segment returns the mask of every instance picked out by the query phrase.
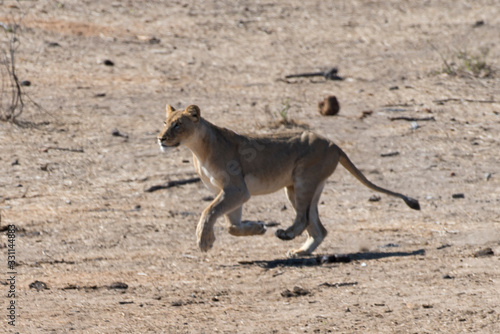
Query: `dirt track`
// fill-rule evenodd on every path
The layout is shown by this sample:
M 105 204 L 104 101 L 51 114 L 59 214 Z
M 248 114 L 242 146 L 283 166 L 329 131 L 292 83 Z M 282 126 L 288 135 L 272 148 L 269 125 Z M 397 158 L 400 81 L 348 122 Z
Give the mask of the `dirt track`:
M 16 304 L 18 308 L 15 329 L 7 324 L 8 285 L 1 285 L 2 327 L 13 333 L 496 333 L 500 332 L 500 179 L 498 156 L 500 149 L 500 7 L 497 1 L 331 1 L 282 1 L 278 4 L 251 1 L 141 2 L 78 1 L 44 2 L 0 2 L 0 22 L 8 23 L 26 13 L 20 24 L 17 63 L 20 79 L 32 81 L 24 91 L 46 111 L 29 104 L 20 119 L 37 125 L 22 127 L 0 122 L 0 227 L 16 224 Z M 330 234 L 312 258 L 285 260 L 285 252 L 303 243 L 303 237 L 286 243 L 274 237 L 274 226 L 263 237 L 235 238 L 217 223 L 215 247 L 207 254 L 197 250 L 194 229 L 210 193 L 200 182 L 148 193 L 149 187 L 195 176 L 190 153 L 182 148 L 163 156 L 154 140 L 162 125 L 166 102 L 180 108 L 197 103 L 208 120 L 239 132 L 270 133 L 281 119 L 279 112 L 289 103 L 288 118 L 337 142 L 371 181 L 420 199 L 421 213 L 408 209 L 402 201 L 384 196 L 377 202 L 367 201 L 373 194 L 341 168 L 328 180 L 319 212 Z M 289 226 L 294 215 L 282 192 L 252 199 L 244 208 L 244 218 Z M 320 78 L 284 79 L 287 74 L 325 70 L 337 65 L 342 82 Z M 333 93 L 342 105 L 339 116 L 320 116 L 317 103 Z M 0 236 L 0 268 L 6 277 L 7 236 Z M 321 263 L 316 257 L 346 254 L 350 263 Z M 40 291 L 28 286 L 38 280 L 49 287 Z M 434 119 L 413 124 L 403 118 Z M 1 32 L 2 43 L 9 36 Z

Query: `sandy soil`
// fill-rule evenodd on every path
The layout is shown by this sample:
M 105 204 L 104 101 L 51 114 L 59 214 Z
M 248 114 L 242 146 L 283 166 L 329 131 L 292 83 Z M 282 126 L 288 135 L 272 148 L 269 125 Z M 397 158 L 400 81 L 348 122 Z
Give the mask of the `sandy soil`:
M 8 326 L 7 234 L 0 235 L 2 329 L 16 333 L 500 333 L 500 176 L 498 160 L 500 149 L 500 7 L 496 0 L 458 1 L 254 1 L 62 1 L 0 1 L 0 23 L 20 22 L 17 66 L 20 79 L 32 81 L 24 90 L 44 111 L 29 103 L 21 117 L 24 127 L 0 122 L 0 228 L 16 224 L 16 327 Z M 200 182 L 147 193 L 148 187 L 195 177 L 190 152 L 182 147 L 166 155 L 160 153 L 154 138 L 162 126 L 165 103 L 180 107 L 198 103 L 206 119 L 239 132 L 269 133 L 288 129 L 272 127 L 281 119 L 279 112 L 289 103 L 287 118 L 335 141 L 373 182 L 420 199 L 421 212 L 410 210 L 401 201 L 383 196 L 377 203 L 368 200 L 373 194 L 341 168 L 327 181 L 319 212 L 330 234 L 313 257 L 286 261 L 285 252 L 302 244 L 304 236 L 286 243 L 274 237 L 274 226 L 262 237 L 231 237 L 219 222 L 216 226 L 217 242 L 208 254 L 197 250 L 194 229 L 210 193 Z M 288 226 L 294 215 L 282 192 L 251 199 L 244 209 L 245 218 Z M 287 74 L 326 70 L 337 65 L 342 82 L 315 78 L 284 79 Z M 328 95 L 335 95 L 342 106 L 338 116 L 320 116 L 317 103 Z M 344 253 L 349 263 L 323 263 L 317 258 Z M 407 118 L 430 119 L 413 123 Z M 10 36 L 2 31 L 2 44 Z

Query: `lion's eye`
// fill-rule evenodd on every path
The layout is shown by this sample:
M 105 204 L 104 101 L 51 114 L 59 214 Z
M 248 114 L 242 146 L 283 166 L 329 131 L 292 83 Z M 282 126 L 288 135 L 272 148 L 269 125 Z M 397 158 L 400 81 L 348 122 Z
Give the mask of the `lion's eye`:
M 173 125 L 173 129 L 175 130 L 180 128 L 180 123 L 176 123 Z

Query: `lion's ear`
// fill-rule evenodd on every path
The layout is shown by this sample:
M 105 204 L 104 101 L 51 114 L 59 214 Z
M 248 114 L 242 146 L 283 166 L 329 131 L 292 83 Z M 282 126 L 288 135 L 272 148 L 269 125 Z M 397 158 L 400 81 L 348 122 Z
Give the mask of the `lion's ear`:
M 166 107 L 166 113 L 167 117 L 170 116 L 171 113 L 175 111 L 175 107 L 174 109 L 171 105 L 167 104 Z
M 200 109 L 198 106 L 194 105 L 190 105 L 185 109 L 184 113 L 186 113 L 194 122 L 198 122 L 200 119 Z

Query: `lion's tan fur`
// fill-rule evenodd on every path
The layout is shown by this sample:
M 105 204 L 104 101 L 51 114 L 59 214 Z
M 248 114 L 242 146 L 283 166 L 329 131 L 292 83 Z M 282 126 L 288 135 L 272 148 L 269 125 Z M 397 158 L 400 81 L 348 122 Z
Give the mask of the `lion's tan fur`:
M 266 229 L 262 223 L 241 220 L 242 205 L 253 195 L 268 194 L 284 188 L 289 199 L 296 212 L 296 217 L 293 224 L 285 230 L 280 229 L 275 233 L 281 240 L 290 240 L 301 234 L 305 230 L 308 235 L 306 242 L 298 249 L 288 251 L 289 256 L 303 255 L 312 253 L 324 239 L 327 233 L 319 218 L 317 206 L 325 181 L 334 171 L 339 162 L 364 184 L 374 190 L 401 198 L 414 209 L 418 209 L 418 202 L 408 197 L 379 187 L 371 183 L 350 161 L 342 150 L 328 139 L 309 131 L 290 134 L 279 134 L 268 136 L 244 136 L 212 124 L 201 117 L 199 107 L 192 105 L 183 110 L 176 111 L 168 104 L 165 126 L 157 138 L 162 149 L 180 145 L 186 146 L 192 151 L 195 169 L 206 186 L 218 196 L 203 212 L 196 230 L 198 245 L 202 251 L 209 251 L 215 240 L 213 227 L 218 217 L 225 216 L 229 233 L 239 236 L 263 234 Z

